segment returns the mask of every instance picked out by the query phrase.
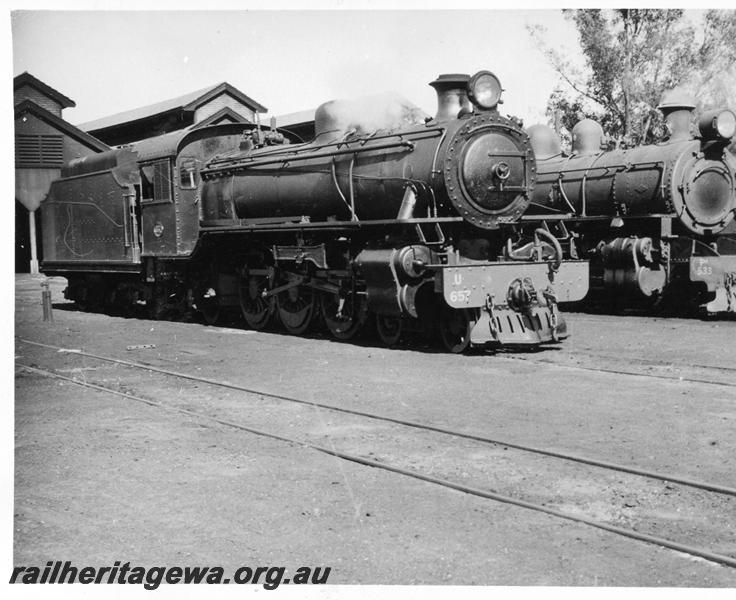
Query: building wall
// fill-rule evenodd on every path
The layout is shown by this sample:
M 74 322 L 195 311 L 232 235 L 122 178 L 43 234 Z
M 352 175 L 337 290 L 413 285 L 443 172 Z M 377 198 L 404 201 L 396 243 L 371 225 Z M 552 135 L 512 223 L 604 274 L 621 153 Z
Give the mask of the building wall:
M 196 109 L 194 117 L 194 123 L 197 123 L 209 117 L 225 107 L 229 107 L 233 110 L 247 119 L 251 123 L 255 122 L 255 112 L 227 93 L 223 93 Z
M 15 90 L 14 91 L 14 105 L 16 105 L 27 99 L 42 107 L 56 116 L 61 117 L 62 115 L 62 105 L 30 85 L 24 85 Z
M 53 126 L 31 113 L 26 113 L 15 121 L 15 131 L 16 135 L 21 134 L 54 135 L 54 134 L 63 136 L 63 164 L 75 158 L 98 153 L 84 144 L 60 131 Z
M 60 169 L 63 164 L 75 158 L 95 154 L 96 150 L 91 149 L 52 126 L 31 113 L 26 113 L 15 120 L 15 132 L 17 141 L 19 135 L 26 136 L 48 136 L 41 138 L 41 143 L 53 142 L 56 148 L 56 141 L 60 138 L 62 152 L 58 154 L 54 152 L 44 153 L 39 161 L 21 162 L 16 153 L 16 197 L 28 210 L 35 210 L 46 195 L 51 181 L 60 175 Z

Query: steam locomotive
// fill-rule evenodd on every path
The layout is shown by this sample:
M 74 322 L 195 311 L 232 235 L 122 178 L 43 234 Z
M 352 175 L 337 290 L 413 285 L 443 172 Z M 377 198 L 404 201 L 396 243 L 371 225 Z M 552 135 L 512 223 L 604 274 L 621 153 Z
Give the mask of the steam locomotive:
M 320 317 L 335 339 L 349 340 L 370 320 L 385 344 L 395 345 L 406 331 L 436 332 L 447 350 L 460 353 L 470 346 L 538 346 L 567 336 L 557 303 L 583 299 L 588 289 L 588 261 L 563 259 L 563 249 L 546 221 L 526 216 L 538 172 L 531 143 L 519 120 L 499 114 L 502 87 L 494 73 L 482 71 L 473 75 L 442 75 L 430 84 L 438 94 L 437 116 L 429 119 L 398 101 L 375 97 L 363 102 L 330 101 L 317 108 L 314 141 L 296 144 L 276 128 L 230 124 L 172 133 L 69 163 L 42 205 L 46 273 L 68 278 L 66 297 L 83 306 L 138 307 L 154 317 L 197 310 L 209 324 L 237 311 L 251 328 L 261 330 L 278 321 L 291 334 L 304 334 Z
M 726 150 L 736 134 L 736 116 L 729 109 L 710 111 L 699 117 L 699 137 L 690 134 L 695 103 L 680 91 L 674 90 L 666 95 L 658 108 L 663 112 L 671 137 L 661 143 L 602 152 L 603 132 L 599 124 L 591 120 L 580 121 L 573 129 L 572 154 L 562 155 L 559 138 L 550 128 L 539 125 L 529 128 L 538 167 L 538 179 L 531 200 L 535 208 L 561 219 L 566 256 L 590 258 L 591 262 L 591 292 L 585 302 L 623 307 L 642 306 L 681 311 L 699 311 L 703 314 L 736 313 L 736 159 Z

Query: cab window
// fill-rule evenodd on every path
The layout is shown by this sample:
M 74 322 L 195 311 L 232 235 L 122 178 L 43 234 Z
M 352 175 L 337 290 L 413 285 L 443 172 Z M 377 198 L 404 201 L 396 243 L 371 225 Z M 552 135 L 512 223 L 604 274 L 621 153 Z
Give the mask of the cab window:
M 142 201 L 157 202 L 168 202 L 172 199 L 170 164 L 168 159 L 157 161 L 141 166 L 140 170 L 141 178 L 141 197 Z

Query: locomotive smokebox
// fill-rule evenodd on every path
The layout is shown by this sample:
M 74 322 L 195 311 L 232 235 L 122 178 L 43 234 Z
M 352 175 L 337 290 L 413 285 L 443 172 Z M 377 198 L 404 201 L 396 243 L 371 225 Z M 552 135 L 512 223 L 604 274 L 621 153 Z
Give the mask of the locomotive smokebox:
M 470 76 L 466 74 L 442 74 L 434 81 L 428 84 L 434 88 L 437 94 L 438 108 L 435 118 L 438 122 L 457 118 L 461 110 L 465 112 L 472 112 L 472 106 L 467 93 L 467 88 Z

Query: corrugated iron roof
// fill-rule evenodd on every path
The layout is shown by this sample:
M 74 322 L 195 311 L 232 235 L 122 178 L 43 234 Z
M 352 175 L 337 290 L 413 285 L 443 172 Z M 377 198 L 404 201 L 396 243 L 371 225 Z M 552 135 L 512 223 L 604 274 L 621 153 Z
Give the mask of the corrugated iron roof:
M 176 110 L 192 111 L 202 104 L 222 93 L 228 93 L 257 112 L 265 112 L 266 108 L 226 82 L 210 86 L 170 99 L 146 106 L 126 111 L 77 125 L 81 129 L 88 131 L 97 131 L 151 117 Z

